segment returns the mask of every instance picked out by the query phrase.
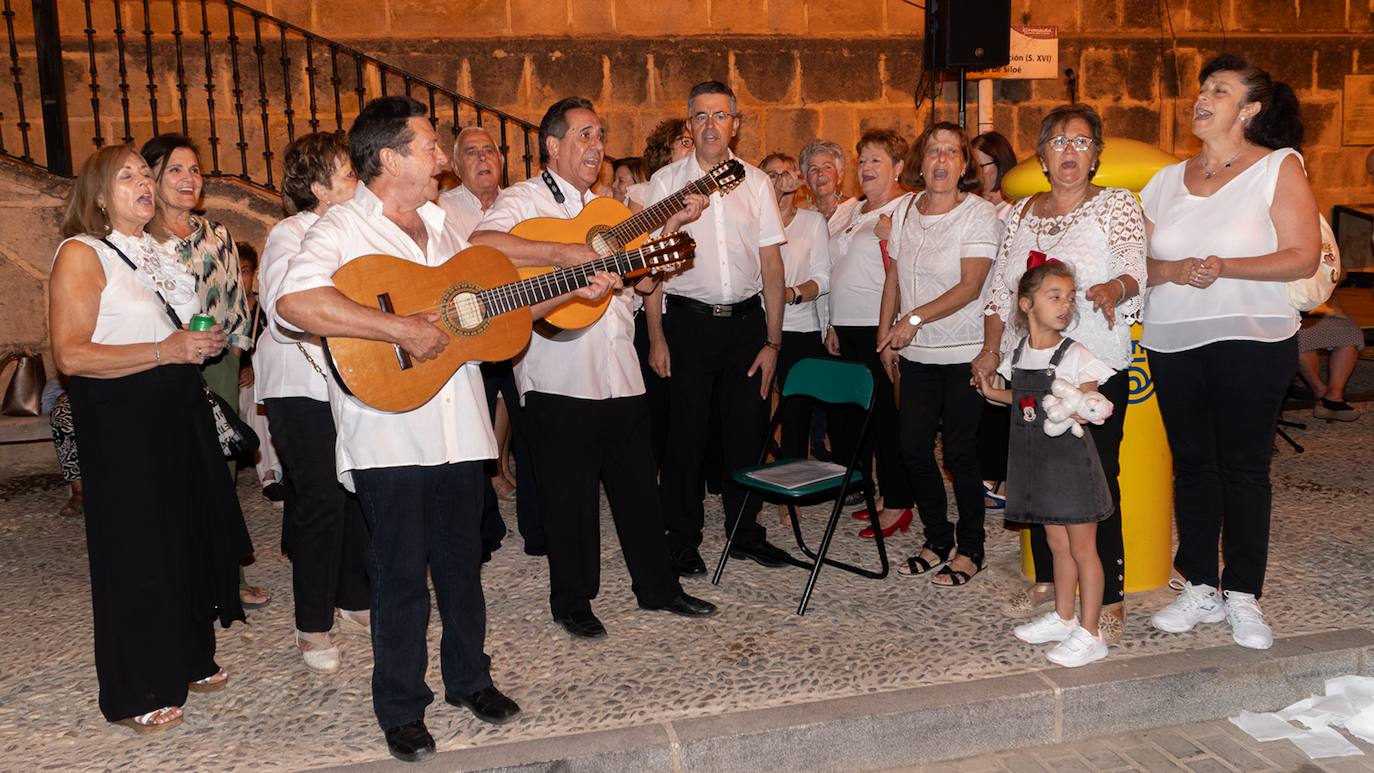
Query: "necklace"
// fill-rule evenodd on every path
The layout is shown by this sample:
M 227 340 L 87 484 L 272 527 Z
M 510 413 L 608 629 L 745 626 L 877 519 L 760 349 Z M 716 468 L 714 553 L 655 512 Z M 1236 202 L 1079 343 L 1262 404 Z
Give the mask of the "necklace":
M 1060 232 L 1066 232 L 1076 222 L 1078 213 L 1083 204 L 1088 200 L 1090 189 L 1087 189 L 1078 201 L 1069 209 L 1065 213 L 1056 215 L 1036 215 L 1038 221 L 1037 225 L 1048 223 L 1048 225 L 1032 229 L 1036 236 L 1038 249 L 1041 227 L 1048 235 L 1053 236 L 1059 235 L 1060 239 L 1055 241 L 1055 246 L 1063 237 Z M 1043 206 L 1048 206 L 1049 199 L 1045 198 Z
M 1223 169 L 1230 168 L 1243 152 L 1245 148 L 1242 146 L 1231 158 L 1216 168 L 1211 167 L 1203 161 L 1200 153 L 1198 159 L 1203 168 L 1203 175 L 1204 179 L 1209 180 L 1216 174 Z

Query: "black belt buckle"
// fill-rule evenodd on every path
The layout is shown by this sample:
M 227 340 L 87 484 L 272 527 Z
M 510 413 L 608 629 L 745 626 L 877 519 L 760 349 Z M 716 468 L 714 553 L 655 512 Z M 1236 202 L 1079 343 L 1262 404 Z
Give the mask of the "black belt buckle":
M 717 304 L 710 306 L 711 316 L 718 317 L 732 317 L 734 314 L 734 304 Z

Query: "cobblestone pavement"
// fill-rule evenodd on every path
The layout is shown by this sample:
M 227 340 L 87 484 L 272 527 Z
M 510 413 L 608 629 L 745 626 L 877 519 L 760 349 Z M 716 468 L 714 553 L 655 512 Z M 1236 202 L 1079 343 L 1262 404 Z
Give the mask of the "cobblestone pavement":
M 609 518 L 603 516 L 603 588 L 595 607 L 611 635 L 597 644 L 571 640 L 548 617 L 545 560 L 524 555 L 514 534 L 483 572 L 489 616 L 488 641 L 495 681 L 526 709 L 519 721 L 496 728 L 438 701 L 426 719 L 442 750 L 848 696 L 1046 669 L 1041 650 L 1015 641 L 996 608 L 1019 580 L 1016 535 L 989 519 L 989 569 L 964 588 L 946 589 L 897 575 L 875 582 L 826 568 L 805 618 L 792 614 L 806 575 L 798 569 L 767 570 L 747 562 L 732 562 L 720 587 L 699 579 L 686 581 L 687 591 L 718 603 L 722 613 L 706 622 L 637 610 Z M 365 638 L 343 633 L 344 669 L 331 677 L 306 671 L 293 645 L 289 565 L 278 554 L 280 512 L 264 501 L 245 472 L 238 486 L 258 552 L 248 578 L 273 590 L 272 604 L 219 636 L 219 660 L 232 673 L 229 690 L 189 698 L 184 726 L 151 740 L 104 722 L 97 709 L 91 638 L 88 575 L 82 523 L 55 516 L 67 493 L 54 474 L 16 475 L 0 481 L 0 754 L 0 769 L 289 770 L 387 758 L 370 706 L 370 644 Z M 1283 447 L 1276 458 L 1273 539 L 1265 609 L 1281 636 L 1374 625 L 1369 505 L 1374 483 L 1370 405 L 1359 423 L 1313 425 L 1298 434 L 1309 450 L 1300 456 Z M 1124 642 L 1111 651 L 1114 659 L 1230 644 L 1224 624 L 1179 637 L 1151 630 L 1147 615 L 1168 602 L 1168 590 L 1131 595 Z M 856 561 L 874 561 L 872 544 L 852 536 L 859 524 L 846 520 L 833 555 Z M 703 554 L 712 565 L 721 545 L 721 514 L 712 499 Z M 894 562 L 913 550 L 921 540 L 914 531 L 889 541 Z M 437 623 L 430 630 L 430 685 L 440 691 Z M 777 544 L 792 547 L 768 508 L 763 515 Z M 802 518 L 810 534 L 819 534 L 821 514 L 810 510 Z
M 1063 744 L 985 755 L 910 769 L 907 773 L 922 773 L 939 770 L 944 773 L 1084 773 L 1091 771 L 1158 773 L 1182 772 L 1187 773 L 1355 773 L 1359 771 L 1374 771 L 1374 746 L 1346 734 L 1367 756 L 1311 760 L 1290 741 L 1257 742 L 1226 720 L 1192 724 Z

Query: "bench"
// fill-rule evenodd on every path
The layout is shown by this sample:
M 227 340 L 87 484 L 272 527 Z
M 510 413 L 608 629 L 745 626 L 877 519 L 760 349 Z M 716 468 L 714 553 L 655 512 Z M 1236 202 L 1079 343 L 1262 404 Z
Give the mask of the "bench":
M 52 437 L 48 416 L 24 417 L 0 416 L 0 444 L 40 442 L 40 441 L 51 442 Z

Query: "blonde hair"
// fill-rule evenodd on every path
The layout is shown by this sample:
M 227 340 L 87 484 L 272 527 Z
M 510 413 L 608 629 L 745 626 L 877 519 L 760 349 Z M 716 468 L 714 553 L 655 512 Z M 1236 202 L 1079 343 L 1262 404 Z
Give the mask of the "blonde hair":
M 109 194 L 113 180 L 130 154 L 143 161 L 142 157 L 135 148 L 127 144 L 102 147 L 86 159 L 81 166 L 68 198 L 66 210 L 62 222 L 62 234 L 67 237 L 83 234 L 103 236 L 111 231 L 111 222 L 100 199 Z

